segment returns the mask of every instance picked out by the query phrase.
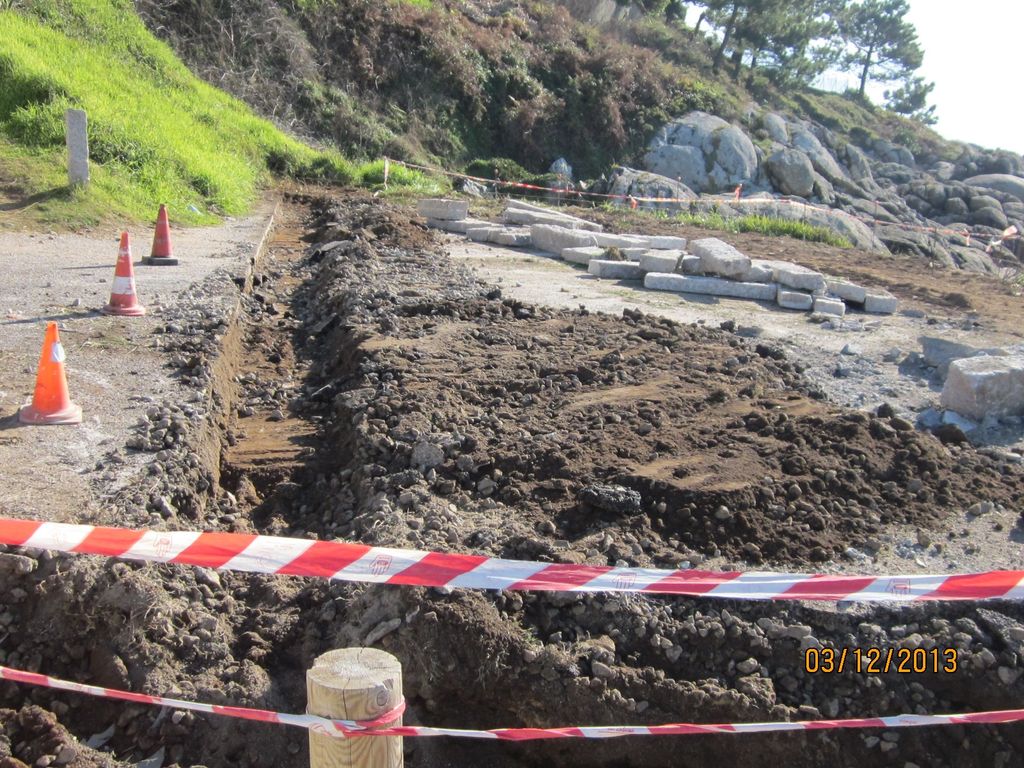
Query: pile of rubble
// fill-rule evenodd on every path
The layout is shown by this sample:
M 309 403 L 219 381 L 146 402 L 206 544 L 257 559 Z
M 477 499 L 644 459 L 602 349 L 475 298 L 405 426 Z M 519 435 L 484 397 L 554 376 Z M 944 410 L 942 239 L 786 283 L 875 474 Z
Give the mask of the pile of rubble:
M 877 314 L 895 314 L 899 301 L 887 292 L 868 288 L 785 261 L 752 259 L 718 238 L 707 238 L 688 243 L 683 237 L 607 234 L 600 225 L 573 216 L 515 200 L 508 200 L 500 225 L 469 217 L 468 201 L 429 199 L 420 201 L 418 209 L 431 227 L 466 235 L 471 240 L 515 247 L 529 247 L 558 256 L 565 261 L 586 266 L 591 274 L 601 279 L 641 280 L 647 289 L 771 302 L 788 309 L 842 318 L 850 307 Z

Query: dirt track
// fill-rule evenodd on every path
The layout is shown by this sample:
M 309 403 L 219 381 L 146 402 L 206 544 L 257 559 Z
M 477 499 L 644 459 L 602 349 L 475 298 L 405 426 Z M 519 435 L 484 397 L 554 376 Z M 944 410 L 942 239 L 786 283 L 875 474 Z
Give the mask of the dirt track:
M 438 241 L 399 210 L 358 195 L 320 213 L 307 239 L 344 243 L 325 252 L 300 241 L 306 205 L 290 204 L 243 301 L 244 311 L 217 335 L 166 332 L 167 350 L 184 375 L 182 393 L 213 390 L 218 447 L 190 427 L 159 462 L 168 467 L 193 454 L 195 475 L 168 476 L 164 494 L 121 497 L 117 520 L 127 524 L 269 532 L 566 562 L 672 565 L 714 563 L 864 570 L 841 556 L 848 546 L 870 549 L 873 537 L 902 521 L 928 529 L 982 499 L 1020 511 L 1021 468 L 916 432 L 898 418 L 845 411 L 813 398 L 797 367 L 770 344 L 633 313 L 624 318 L 534 307 L 507 299 L 440 255 Z M 302 711 L 304 670 L 326 649 L 359 643 L 382 626 L 395 627 L 376 643 L 402 659 L 409 722 L 466 727 L 798 719 L 1013 707 L 1021 700 L 1022 611 L 1017 604 L 840 607 L 544 594 L 506 594 L 340 585 L 33 554 L 39 565 L 31 575 L 3 577 L 11 619 L 23 631 L 2 641 L 6 664 L 94 682 L 220 702 Z M 775 765 L 1012 765 L 1024 747 L 1024 729 L 1013 727 L 632 740 L 499 746 L 450 741 L 406 741 L 408 765 Z M 307 766 L 302 734 L 226 721 L 163 717 L 157 712 L 4 686 L 0 703 L 17 708 L 31 700 L 48 707 L 77 734 L 97 733 L 117 721 L 112 747 L 145 756 L 161 746 L 182 765 Z M 808 676 L 801 670 L 801 650 L 819 646 L 957 646 L 961 670 L 954 675 Z M 166 414 L 157 410 L 135 444 L 151 454 L 154 428 Z M 600 487 L 611 483 L 635 492 L 617 500 Z M 15 747 L 25 729 L 7 716 Z M 100 765 L 90 754 L 72 765 Z

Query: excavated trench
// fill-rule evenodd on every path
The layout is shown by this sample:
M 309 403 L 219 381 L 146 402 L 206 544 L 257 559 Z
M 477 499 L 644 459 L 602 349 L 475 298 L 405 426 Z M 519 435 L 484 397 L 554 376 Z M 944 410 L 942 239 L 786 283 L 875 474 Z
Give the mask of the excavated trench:
M 947 448 L 882 420 L 834 410 L 803 394 L 799 374 L 772 349 L 745 349 L 726 333 L 678 329 L 649 317 L 613 318 L 551 312 L 508 302 L 448 264 L 428 237 L 396 210 L 356 197 L 337 208 L 318 203 L 314 245 L 295 265 L 308 273 L 280 303 L 295 316 L 285 346 L 261 337 L 259 347 L 297 365 L 274 362 L 276 373 L 303 379 L 307 396 L 293 405 L 293 416 L 307 424 L 306 457 L 272 488 L 260 482 L 259 460 L 240 467 L 236 458 L 254 445 L 246 436 L 225 452 L 224 476 L 256 485 L 251 520 L 263 531 L 554 560 L 669 565 L 715 553 L 805 567 L 902 519 L 928 524 L 940 504 L 965 504 L 968 493 L 949 478 L 969 474 L 977 491 L 1018 505 L 1021 476 L 970 453 L 950 462 Z M 598 595 L 513 594 L 311 585 L 298 618 L 309 654 L 373 639 L 404 662 L 408 721 L 462 727 L 845 717 L 1014 705 L 1011 639 L 1021 613 L 1014 605 L 886 608 L 743 604 Z M 690 738 L 684 764 L 702 766 L 727 757 L 750 764 L 836 762 L 998 764 L 1018 752 L 1014 729 Z M 471 742 L 407 742 L 409 764 L 679 765 L 679 745 L 673 738 L 579 743 L 549 742 L 499 747 Z M 802 672 L 802 649 L 820 646 L 939 646 L 959 643 L 964 655 L 961 674 L 813 677 Z M 594 480 L 615 481 L 639 492 L 647 508 L 624 511 L 573 501 L 581 487 Z M 770 511 L 775 495 L 788 498 L 798 482 L 802 498 L 824 499 L 795 520 L 792 505 Z M 293 435 L 287 419 L 268 430 L 258 414 L 244 418 L 247 434 Z M 445 459 L 432 468 L 415 467 L 414 452 L 435 440 Z M 570 429 L 583 418 L 604 441 L 578 443 Z M 646 343 L 650 359 L 616 366 L 615 356 Z M 749 482 L 752 472 L 782 475 L 775 488 Z M 914 477 L 924 477 L 925 493 L 899 493 Z M 293 657 L 282 671 L 299 675 L 309 658 Z M 729 521 L 712 514 L 724 505 L 737 511 Z M 256 370 L 267 364 L 257 355 L 246 362 Z M 568 371 L 571 387 L 557 386 Z
M 267 251 L 242 289 L 241 313 L 219 326 L 219 352 L 183 340 L 190 380 L 213 391 L 210 420 L 182 443 L 197 465 L 167 478 L 172 514 L 156 499 L 122 498 L 126 525 L 159 515 L 163 526 L 245 531 L 562 562 L 668 567 L 709 562 L 809 570 L 837 560 L 850 544 L 866 548 L 893 521 L 926 526 L 981 497 L 1019 509 L 1024 483 L 1019 469 L 903 428 L 894 418 L 841 411 L 808 396 L 798 370 L 778 352 L 718 331 L 682 326 L 636 313 L 621 317 L 549 310 L 508 301 L 449 262 L 434 238 L 402 209 L 354 194 L 337 202 L 296 197 L 284 206 Z M 470 728 L 808 719 L 1014 708 L 1024 687 L 1024 611 L 1012 603 L 915 605 L 900 608 L 648 598 L 613 594 L 511 593 L 354 585 L 25 553 L 36 562 L 31 574 L 0 574 L 11 601 L 12 625 L 27 628 L 22 644 L 3 643 L 6 663 L 92 682 L 204 700 L 299 712 L 305 705 L 304 673 L 316 656 L 332 648 L 374 643 L 402 660 L 408 723 Z M 410 766 L 708 766 L 720 764 L 987 766 L 1020 764 L 1024 728 L 970 727 L 493 744 L 458 740 L 405 740 Z M 308 766 L 304 734 L 278 728 L 168 713 L 4 685 L 2 704 L 22 711 L 5 722 L 26 755 L 52 737 L 23 724 L 41 705 L 80 736 L 116 726 L 108 746 L 127 760 L 164 748 L 169 765 Z M 809 675 L 803 671 L 803 651 L 823 647 L 957 647 L 957 673 Z M 74 766 L 105 765 L 97 752 L 84 751 Z M 607 483 L 635 492 L 609 501 Z

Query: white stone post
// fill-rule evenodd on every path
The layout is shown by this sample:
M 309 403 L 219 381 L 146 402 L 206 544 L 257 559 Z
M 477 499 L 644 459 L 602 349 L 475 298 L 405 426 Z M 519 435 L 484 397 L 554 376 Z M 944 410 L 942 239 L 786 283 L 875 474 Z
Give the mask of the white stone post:
M 68 175 L 70 187 L 83 186 L 89 186 L 89 157 L 87 131 L 87 116 L 85 110 L 67 109 L 65 113 L 66 131 L 66 142 L 68 153 Z

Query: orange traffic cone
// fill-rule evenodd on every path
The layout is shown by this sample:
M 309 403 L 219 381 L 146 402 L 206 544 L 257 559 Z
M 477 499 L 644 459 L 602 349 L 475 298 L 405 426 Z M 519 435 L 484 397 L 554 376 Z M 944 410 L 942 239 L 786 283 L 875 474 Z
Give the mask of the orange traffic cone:
M 70 400 L 64 368 L 65 353 L 60 341 L 56 322 L 48 322 L 39 364 L 34 394 L 32 403 L 23 407 L 19 413 L 19 422 L 26 424 L 41 425 L 76 424 L 82 422 L 82 409 Z
M 148 265 L 176 265 L 180 262 L 173 256 L 173 250 L 171 242 L 168 218 L 165 204 L 160 204 L 150 257 L 144 261 Z
M 108 304 L 100 310 L 105 314 L 124 316 L 141 316 L 145 314 L 145 307 L 138 303 L 136 293 L 129 238 L 128 232 L 122 232 L 110 299 Z

